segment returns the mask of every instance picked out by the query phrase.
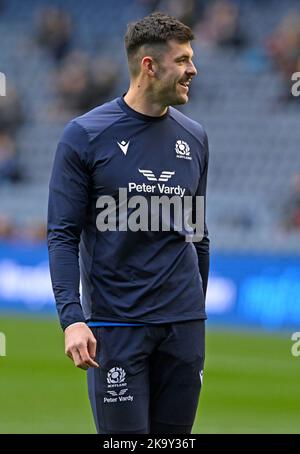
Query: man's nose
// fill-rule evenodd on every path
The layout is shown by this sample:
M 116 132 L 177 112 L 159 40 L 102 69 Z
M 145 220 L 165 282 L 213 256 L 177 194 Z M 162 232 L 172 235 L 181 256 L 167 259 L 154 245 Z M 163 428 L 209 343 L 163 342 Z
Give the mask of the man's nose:
M 188 75 L 196 76 L 197 74 L 197 70 L 193 62 L 191 62 L 189 66 L 187 72 L 190 74 Z

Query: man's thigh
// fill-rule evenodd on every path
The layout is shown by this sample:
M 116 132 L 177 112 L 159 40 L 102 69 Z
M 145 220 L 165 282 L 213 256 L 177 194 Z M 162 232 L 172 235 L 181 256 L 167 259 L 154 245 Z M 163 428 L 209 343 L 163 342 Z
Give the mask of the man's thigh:
M 88 373 L 88 388 L 90 400 L 98 433 L 106 434 L 121 433 L 149 433 L 149 390 L 148 345 L 147 338 L 144 327 L 100 327 L 92 329 L 97 341 L 97 360 L 101 366 L 97 369 L 89 368 Z
M 170 325 L 167 329 L 165 338 L 156 351 L 151 355 L 150 368 L 150 416 L 153 427 L 158 423 L 162 423 L 171 426 L 179 426 L 191 429 L 195 418 L 202 382 L 205 351 L 205 320 L 196 320 L 194 321 L 177 323 Z

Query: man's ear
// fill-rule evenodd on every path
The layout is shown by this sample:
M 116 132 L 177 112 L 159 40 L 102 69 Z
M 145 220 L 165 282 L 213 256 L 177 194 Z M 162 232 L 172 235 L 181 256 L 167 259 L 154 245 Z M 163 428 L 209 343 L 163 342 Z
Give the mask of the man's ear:
M 145 72 L 149 77 L 154 77 L 157 72 L 158 69 L 157 64 L 153 58 L 154 57 L 148 56 L 144 56 L 141 62 L 141 68 L 144 74 Z

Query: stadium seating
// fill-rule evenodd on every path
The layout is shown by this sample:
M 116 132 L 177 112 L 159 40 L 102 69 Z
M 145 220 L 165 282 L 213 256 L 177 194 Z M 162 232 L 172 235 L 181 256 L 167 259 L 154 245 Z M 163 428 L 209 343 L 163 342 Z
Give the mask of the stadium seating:
M 205 49 L 199 41 L 195 42 L 195 63 L 198 68 L 198 75 L 191 89 L 191 102 L 181 110 L 205 126 L 210 140 L 210 164 L 208 198 L 208 224 L 213 241 L 212 246 L 218 250 L 239 250 L 300 251 L 300 234 L 284 232 L 281 227 L 284 205 L 289 195 L 291 181 L 294 174 L 300 171 L 300 156 L 299 149 L 300 137 L 299 118 L 300 98 L 290 103 L 279 101 L 283 81 L 262 52 L 264 40 L 277 24 L 284 14 L 296 2 L 271 0 L 263 2 L 251 0 L 241 3 L 241 20 L 249 38 L 249 47 L 241 52 Z M 25 178 L 23 183 L 0 185 L 0 212 L 9 214 L 18 223 L 41 218 L 46 219 L 48 181 L 56 145 L 66 121 L 50 113 L 51 105 L 56 95 L 52 85 L 54 64 L 50 57 L 33 43 L 35 13 L 48 2 L 37 0 L 22 2 L 12 0 L 6 3 L 0 18 L 1 50 L 0 68 L 20 91 L 27 121 L 18 133 L 17 142 L 20 164 L 24 170 Z M 94 55 L 100 52 L 113 55 L 124 68 L 116 96 L 125 91 L 128 81 L 122 38 L 127 22 L 143 15 L 146 11 L 143 2 L 124 0 L 114 0 L 114 9 L 109 3 L 91 0 L 87 3 L 57 0 L 50 4 L 62 7 L 71 13 L 76 31 L 72 44 Z

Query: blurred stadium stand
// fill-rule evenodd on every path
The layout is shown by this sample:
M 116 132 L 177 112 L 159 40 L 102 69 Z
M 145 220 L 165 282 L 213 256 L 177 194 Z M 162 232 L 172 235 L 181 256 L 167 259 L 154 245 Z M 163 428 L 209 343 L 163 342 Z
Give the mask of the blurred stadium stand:
M 203 124 L 208 131 L 211 152 L 208 205 L 208 220 L 214 249 L 219 250 L 259 250 L 300 251 L 299 232 L 286 232 L 282 227 L 283 205 L 288 196 L 293 175 L 300 170 L 299 143 L 300 139 L 299 116 L 300 99 L 292 103 L 280 103 L 279 96 L 282 89 L 282 80 L 263 53 L 264 41 L 288 11 L 296 5 L 294 1 L 240 1 L 240 21 L 248 41 L 247 47 L 238 51 L 233 48 L 207 48 L 202 45 L 200 38 L 195 41 L 195 62 L 200 72 L 193 83 L 190 103 L 182 110 Z M 57 95 L 54 85 L 55 64 L 50 55 L 34 43 L 35 25 L 38 11 L 49 5 L 47 1 L 31 0 L 24 2 L 13 0 L 4 4 L 0 19 L 0 32 L 2 39 L 0 62 L 1 71 L 17 86 L 26 116 L 26 122 L 17 134 L 17 145 L 20 165 L 26 177 L 23 183 L 0 185 L 1 214 L 9 215 L 15 222 L 24 224 L 32 219 L 45 218 L 48 181 L 55 148 L 64 124 L 72 115 L 62 117 L 50 112 L 53 101 Z M 108 3 L 89 0 L 88 4 L 58 0 L 51 3 L 51 7 L 56 6 L 68 11 L 72 19 L 74 30 L 72 46 L 93 56 L 110 55 L 118 62 L 120 70 L 119 83 L 112 95 L 117 96 L 126 90 L 128 78 L 123 46 L 123 36 L 127 22 L 141 16 L 149 11 L 150 2 L 118 0 Z
M 292 83 L 287 83 L 267 52 L 267 41 L 290 11 L 300 11 L 299 1 L 255 0 L 220 2 L 235 5 L 239 30 L 233 40 L 213 45 L 202 38 L 206 11 L 214 2 L 198 0 L 190 3 L 196 38 L 193 45 L 195 53 L 194 61 L 198 69 L 198 77 L 193 80 L 189 104 L 180 109 L 204 125 L 208 133 L 210 144 L 210 163 L 208 197 L 208 224 L 212 241 L 212 252 L 300 254 L 300 214 L 299 224 L 286 229 L 286 206 L 293 195 L 292 180 L 300 171 L 300 126 L 300 97 L 291 100 L 290 93 Z M 50 5 L 46 0 L 2 1 L 0 16 L 0 29 L 1 41 L 0 70 L 16 88 L 20 97 L 25 118 L 15 135 L 19 164 L 23 177 L 20 182 L 0 182 L 0 217 L 10 218 L 18 227 L 18 232 L 34 222 L 46 222 L 48 183 L 57 142 L 67 121 L 77 115 L 63 109 L 57 86 L 57 75 L 62 63 L 43 47 L 38 45 L 36 36 L 39 12 Z M 51 2 L 51 8 L 62 8 L 69 15 L 72 25 L 69 46 L 71 50 L 80 50 L 92 60 L 97 57 L 104 68 L 108 57 L 118 66 L 117 86 L 113 86 L 108 100 L 125 92 L 128 86 L 128 74 L 123 42 L 127 23 L 148 13 L 154 8 L 167 12 L 180 6 L 178 1 L 126 0 L 75 2 L 71 0 L 56 0 Z M 300 59 L 300 41 L 297 55 Z M 40 229 L 37 238 L 40 242 L 41 234 Z

